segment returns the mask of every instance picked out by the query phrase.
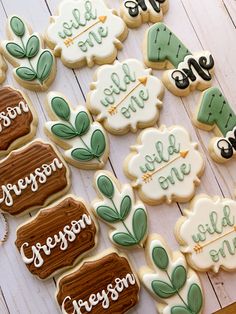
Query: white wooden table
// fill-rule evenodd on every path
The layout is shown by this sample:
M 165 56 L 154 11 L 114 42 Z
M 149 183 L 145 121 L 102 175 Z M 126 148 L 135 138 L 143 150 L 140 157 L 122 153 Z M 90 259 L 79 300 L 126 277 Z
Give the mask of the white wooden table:
M 210 50 L 215 58 L 216 66 L 216 73 L 214 85 L 219 85 L 236 110 L 236 0 L 170 0 L 170 10 L 164 20 L 182 39 L 185 44 L 193 51 L 205 49 Z M 30 274 L 21 259 L 14 245 L 15 237 L 15 230 L 19 224 L 25 221 L 29 216 L 19 218 L 10 218 L 10 236 L 8 241 L 0 250 L 0 313 L 23 314 L 52 314 L 60 312 L 54 299 L 55 287 L 55 279 L 44 282 L 41 282 Z M 201 93 L 197 92 L 184 99 L 180 99 L 167 92 L 164 99 L 164 107 L 161 114 L 161 123 L 166 125 L 181 124 L 189 131 L 193 139 L 200 143 L 200 151 L 205 154 L 206 168 L 201 185 L 197 191 L 219 196 L 233 197 L 236 186 L 236 162 L 233 161 L 226 165 L 216 165 L 208 155 L 207 145 L 213 134 L 195 129 L 190 120 Z M 56 11 L 59 0 L 0 0 L 0 33 L 1 39 L 6 38 L 5 27 L 7 16 L 13 14 L 18 14 L 27 20 L 34 30 L 43 33 L 47 28 L 49 21 L 49 16 Z M 216 275 L 210 272 L 200 274 L 205 295 L 205 304 L 204 313 L 209 314 L 231 303 L 236 301 L 236 272 L 230 273 L 221 271 Z M 64 93 L 75 104 L 85 104 L 85 97 L 89 90 L 89 84 L 92 80 L 94 69 L 85 68 L 81 70 L 73 71 L 64 67 L 58 58 L 58 73 L 55 81 L 50 89 Z M 173 204 L 172 206 L 162 205 L 148 208 L 150 220 L 150 232 L 159 233 L 165 237 L 173 249 L 177 250 L 178 246 L 173 234 L 173 228 L 182 211 L 188 204 Z M 129 134 L 122 137 L 110 136 L 111 148 L 109 161 L 106 168 L 114 172 L 122 182 L 127 182 L 122 169 L 123 160 L 129 151 L 129 146 L 135 142 L 136 135 Z M 91 201 L 96 195 L 92 187 L 93 171 L 82 171 L 72 168 L 72 192 L 82 197 L 87 201 Z M 124 49 L 118 55 L 118 60 L 123 60 L 129 57 L 133 57 L 142 60 L 141 45 L 148 25 L 143 25 L 140 29 L 131 31 L 124 45 Z M 46 138 L 43 132 L 43 126 L 47 117 L 44 106 L 46 93 L 38 93 L 28 92 L 40 118 L 37 137 Z M 140 302 L 132 313 L 141 314 L 145 313 L 152 314 L 156 313 L 154 302 L 142 287 Z M 107 226 L 100 224 L 101 228 L 100 239 L 97 252 L 111 246 L 107 234 Z M 137 250 L 129 254 L 136 269 L 145 264 L 143 251 Z M 18 87 L 9 69 L 6 84 Z M 119 8 L 119 0 L 109 0 L 108 4 L 112 7 Z M 160 77 L 161 73 L 155 72 Z

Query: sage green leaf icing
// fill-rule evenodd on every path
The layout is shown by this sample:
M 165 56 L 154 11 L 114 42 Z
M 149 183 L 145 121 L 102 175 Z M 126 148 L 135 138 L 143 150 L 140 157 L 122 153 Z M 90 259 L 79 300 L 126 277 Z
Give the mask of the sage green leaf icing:
M 7 44 L 6 47 L 7 50 L 10 55 L 18 59 L 21 59 L 25 57 L 25 52 L 23 48 L 19 45 L 15 43 L 10 42 L 10 43 Z
M 19 78 L 26 81 L 33 81 L 37 76 L 37 75 L 31 68 L 25 67 L 20 67 L 16 69 L 16 73 Z
M 118 214 L 111 208 L 107 206 L 101 206 L 97 208 L 97 213 L 101 219 L 105 220 L 105 221 L 110 223 L 114 223 L 121 220 Z
M 152 258 L 156 266 L 162 270 L 166 270 L 169 264 L 169 258 L 166 251 L 163 247 L 155 247 L 152 252 Z
M 92 152 L 93 152 L 95 156 L 100 157 L 104 153 L 106 146 L 106 142 L 105 137 L 101 130 L 97 130 L 92 134 L 91 141 L 91 146 Z
M 82 111 L 78 113 L 75 120 L 75 127 L 77 131 L 79 136 L 81 136 L 87 133 L 90 127 L 90 120 L 88 114 L 84 111 Z
M 163 23 L 156 23 L 149 29 L 147 39 L 147 57 L 150 62 L 163 62 L 168 60 L 175 68 L 178 68 L 179 63 L 181 63 L 187 55 L 191 55 L 190 51 L 187 48 L 173 32 Z
M 37 75 L 38 79 L 42 82 L 46 80 L 49 76 L 52 70 L 53 62 L 54 61 L 53 58 L 52 53 L 48 51 L 44 51 L 40 56 L 38 60 L 37 67 Z
M 188 305 L 192 312 L 192 313 L 197 314 L 200 312 L 203 304 L 203 298 L 202 293 L 200 287 L 196 284 L 192 284 L 189 290 L 188 295 Z
M 220 90 L 216 86 L 208 89 L 204 92 L 198 112 L 197 119 L 200 123 L 212 126 L 216 125 L 219 129 L 223 136 L 226 136 L 228 132 L 233 130 L 236 125 L 236 115 L 233 110 L 229 103 Z
M 19 17 L 15 16 L 13 16 L 10 21 L 10 25 L 12 30 L 16 36 L 21 37 L 23 37 L 25 33 L 25 26 L 23 22 Z
M 68 121 L 69 121 L 71 110 L 70 112 L 70 108 L 68 104 L 63 98 L 59 97 L 54 97 L 51 102 L 51 105 L 54 112 L 57 116 L 63 120 Z
M 74 129 L 67 125 L 60 123 L 57 124 L 53 125 L 51 129 L 52 133 L 60 138 L 67 139 L 71 139 L 77 136 L 77 135 Z
M 144 205 L 140 202 L 136 204 L 134 193 L 132 188 L 129 184 L 121 185 L 113 175 L 107 171 L 100 171 L 95 174 L 95 181 L 96 183 L 95 188 L 101 200 L 97 200 L 93 202 L 93 208 L 100 218 L 101 216 L 98 212 L 98 210 L 101 206 L 111 208 L 116 214 L 118 219 L 113 227 L 111 228 L 115 230 L 110 234 L 111 241 L 118 245 L 126 247 L 129 246 L 136 246 L 143 247 L 143 243 L 145 242 L 147 231 L 147 216 Z
M 86 161 L 91 161 L 94 157 L 90 150 L 83 148 L 77 148 L 72 151 L 71 156 L 76 160 L 85 162 Z
M 127 247 L 129 246 L 136 245 L 137 243 L 137 242 L 133 236 L 127 233 L 120 232 L 115 234 L 114 233 L 113 238 L 114 242 L 119 245 Z
M 29 59 L 34 57 L 38 54 L 40 47 L 40 42 L 38 37 L 34 35 L 32 35 L 29 39 L 26 45 L 26 55 Z
M 176 293 L 176 291 L 172 286 L 165 282 L 158 280 L 156 280 L 152 282 L 152 288 L 156 295 L 160 297 L 165 299 L 174 296 Z
M 171 310 L 171 314 L 193 314 L 192 311 L 188 310 L 186 307 L 182 306 L 174 306 Z
M 147 217 L 146 212 L 141 208 L 137 208 L 133 216 L 133 224 L 132 222 L 133 227 L 133 231 L 135 236 L 137 240 L 137 242 L 140 242 L 143 238 L 145 235 L 147 231 Z
M 129 214 L 131 210 L 132 203 L 131 199 L 129 195 L 127 195 L 122 199 L 120 207 L 120 215 L 123 220 L 126 219 Z
M 185 284 L 187 279 L 187 275 L 186 270 L 181 264 L 174 269 L 172 274 L 171 277 L 172 282 L 173 286 L 176 290 L 178 290 L 182 289 Z
M 112 199 L 114 195 L 114 187 L 113 183 L 108 176 L 103 175 L 99 177 L 97 181 L 97 185 L 100 192 L 106 197 L 110 199 Z

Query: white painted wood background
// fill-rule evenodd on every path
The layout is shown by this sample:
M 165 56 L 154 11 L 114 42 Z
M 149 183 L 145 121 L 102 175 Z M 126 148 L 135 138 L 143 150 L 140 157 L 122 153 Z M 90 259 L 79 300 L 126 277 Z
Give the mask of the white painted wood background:
M 214 84 L 220 86 L 236 111 L 236 0 L 170 0 L 170 9 L 164 20 L 193 52 L 206 49 L 211 51 L 215 59 L 216 74 Z M 0 314 L 12 313 L 29 314 L 55 314 L 60 312 L 54 299 L 55 287 L 55 279 L 42 282 L 32 276 L 23 263 L 14 245 L 15 237 L 15 230 L 19 224 L 27 220 L 29 216 L 18 218 L 10 218 L 10 236 L 8 242 L 0 248 Z M 201 185 L 196 191 L 220 196 L 233 197 L 236 186 L 236 162 L 232 161 L 225 165 L 218 165 L 212 161 L 208 155 L 207 146 L 212 134 L 196 129 L 192 124 L 190 119 L 195 109 L 200 93 L 196 92 L 184 99 L 178 98 L 167 92 L 164 99 L 164 107 L 162 111 L 160 121 L 166 125 L 181 124 L 190 132 L 193 140 L 199 142 L 201 152 L 205 154 L 206 168 Z M 59 0 L 0 0 L 0 34 L 1 40 L 6 38 L 5 27 L 7 16 L 13 14 L 18 14 L 27 20 L 34 30 L 42 33 L 46 30 L 50 15 L 56 12 Z M 218 276 L 210 272 L 200 274 L 205 296 L 204 314 L 209 314 L 236 301 L 236 272 L 230 274 L 220 270 Z M 64 93 L 73 104 L 85 104 L 85 99 L 95 68 L 91 69 L 85 68 L 74 72 L 64 67 L 58 58 L 58 73 L 55 81 L 50 89 Z M 188 204 L 173 204 L 172 206 L 162 205 L 148 208 L 150 223 L 150 232 L 160 233 L 169 243 L 174 250 L 178 247 L 173 234 L 173 228 L 183 209 Z M 129 150 L 129 146 L 135 143 L 136 135 L 129 134 L 121 137 L 109 136 L 111 144 L 110 158 L 106 168 L 114 172 L 122 182 L 127 182 L 122 170 L 123 161 Z M 72 192 L 82 197 L 87 201 L 91 201 L 96 195 L 92 187 L 93 171 L 83 171 L 72 167 Z M 137 30 L 130 31 L 128 38 L 124 43 L 124 49 L 118 54 L 118 59 L 122 61 L 129 57 L 133 57 L 142 60 L 142 54 L 141 45 L 148 25 L 144 25 Z M 47 117 L 44 106 L 46 93 L 35 93 L 27 91 L 38 113 L 40 120 L 37 137 L 46 138 L 43 132 L 43 125 Z M 156 314 L 155 303 L 142 287 L 140 303 L 131 313 L 142 314 Z M 107 227 L 100 223 L 101 229 L 99 244 L 97 252 L 111 246 L 107 234 Z M 143 251 L 128 252 L 136 269 L 145 264 Z M 6 84 L 18 87 L 9 69 Z M 106 0 L 110 7 L 119 8 L 119 0 Z M 160 77 L 161 73 L 155 72 Z

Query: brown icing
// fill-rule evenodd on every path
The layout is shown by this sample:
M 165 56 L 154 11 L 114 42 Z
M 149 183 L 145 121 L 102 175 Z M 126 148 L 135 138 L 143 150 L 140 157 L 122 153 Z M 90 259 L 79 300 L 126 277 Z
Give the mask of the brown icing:
M 31 124 L 33 120 L 33 116 L 29 106 L 29 111 L 27 112 L 22 111 L 22 113 L 17 115 L 15 119 L 11 119 L 11 123 L 8 127 L 3 126 L 3 120 L 0 116 L 0 124 L 2 125 L 2 129 L 0 133 L 0 151 L 7 150 L 9 147 L 15 140 L 28 134 L 31 132 Z M 9 107 L 13 108 L 19 105 L 20 102 L 27 104 L 27 102 L 24 98 L 22 94 L 18 91 L 10 87 L 4 87 L 0 89 L 0 113 L 7 114 L 7 108 Z
M 98 260 L 86 262 L 76 271 L 65 276 L 58 283 L 58 287 L 57 300 L 60 306 L 62 306 L 63 300 L 68 296 L 72 299 L 70 300 L 66 299 L 64 307 L 67 313 L 72 314 L 74 310 L 72 303 L 73 301 L 78 302 L 79 300 L 88 301 L 90 296 L 99 293 L 101 294 L 103 290 L 107 291 L 107 285 L 112 284 L 113 288 L 116 284 L 114 279 L 118 278 L 125 278 L 127 274 L 133 274 L 130 266 L 126 258 L 120 256 L 116 253 L 112 253 L 105 256 Z M 96 305 L 94 305 L 90 313 L 95 314 L 99 314 L 103 313 L 110 314 L 124 314 L 138 303 L 139 287 L 136 279 L 135 285 L 130 285 L 120 293 L 118 298 L 115 302 L 111 298 L 111 292 L 108 296 L 110 303 L 108 308 L 104 309 L 101 301 Z M 81 313 L 87 313 L 83 306 L 81 309 Z
M 20 195 L 16 195 L 12 190 L 11 194 L 13 201 L 13 205 L 9 206 L 4 203 L 6 198 L 3 194 L 3 186 L 7 186 L 9 184 L 18 186 L 18 181 L 22 178 L 24 182 L 25 177 L 29 177 L 31 173 L 34 173 L 37 168 L 41 168 L 45 164 L 51 164 L 56 157 L 61 164 L 61 159 L 56 153 L 51 145 L 40 141 L 35 141 L 25 147 L 25 148 L 14 151 L 0 163 L 0 209 L 12 215 L 17 215 L 22 213 L 27 210 L 38 207 L 42 207 L 47 202 L 48 198 L 57 193 L 65 191 L 68 184 L 67 175 L 67 169 L 64 162 L 61 169 L 57 168 L 51 175 L 47 177 L 47 181 L 43 184 L 38 182 L 38 190 L 34 192 L 31 189 L 31 185 L 28 185 L 27 188 L 22 190 Z
M 56 206 L 41 210 L 37 217 L 17 230 L 17 238 L 15 244 L 20 252 L 21 245 L 27 242 L 29 246 L 24 246 L 24 253 L 27 258 L 31 258 L 33 256 L 32 247 L 39 243 L 43 246 L 49 237 L 54 238 L 54 235 L 59 235 L 59 231 L 64 234 L 64 227 L 68 225 L 71 229 L 71 221 L 78 221 L 82 219 L 84 214 L 86 214 L 88 218 L 91 218 L 91 224 L 85 224 L 85 228 L 81 228 L 81 230 L 76 236 L 75 240 L 71 243 L 68 239 L 68 235 L 66 235 L 68 246 L 65 251 L 60 249 L 61 241 L 53 248 L 51 250 L 51 254 L 47 255 L 40 249 L 40 254 L 44 261 L 41 267 L 36 267 L 33 262 L 29 264 L 26 264 L 30 272 L 42 279 L 45 279 L 60 269 L 65 267 L 72 266 L 73 264 L 81 255 L 90 250 L 95 246 L 96 234 L 96 227 L 92 218 L 86 208 L 83 202 L 76 200 L 71 197 L 67 197 L 59 203 Z M 55 239 L 51 242 L 55 244 Z

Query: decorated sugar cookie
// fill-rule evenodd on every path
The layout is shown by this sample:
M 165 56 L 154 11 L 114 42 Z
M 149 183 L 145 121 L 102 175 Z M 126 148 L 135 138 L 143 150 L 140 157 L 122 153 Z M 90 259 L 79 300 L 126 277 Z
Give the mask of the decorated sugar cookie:
M 52 140 L 65 149 L 64 156 L 67 161 L 78 168 L 89 169 L 98 169 L 103 167 L 107 160 L 109 152 L 109 144 L 107 136 L 102 126 L 97 122 L 93 122 L 91 117 L 87 110 L 83 106 L 79 106 L 74 110 L 62 94 L 54 92 L 49 92 L 47 99 L 47 105 L 49 114 L 53 121 L 47 122 L 45 125 L 45 131 Z
M 159 22 L 163 19 L 163 15 L 168 11 L 169 5 L 169 0 L 121 0 L 121 15 L 124 20 L 129 27 L 134 28 L 138 27 L 143 23 L 150 22 L 154 23 Z
M 190 206 L 190 209 L 185 210 L 184 215 L 177 223 L 175 231 L 176 237 L 180 244 L 182 252 L 186 254 L 188 261 L 192 267 L 200 271 L 208 271 L 210 269 L 217 273 L 221 267 L 226 270 L 231 271 L 236 269 L 236 260 L 235 256 L 236 252 L 235 246 L 236 238 L 236 201 L 229 199 L 222 199 L 219 197 L 212 198 L 206 195 L 200 195 L 195 197 Z
M 131 148 L 131 154 L 125 159 L 124 168 L 126 174 L 132 181 L 132 185 L 137 188 L 141 199 L 148 204 L 153 205 L 166 201 L 168 204 L 174 201 L 181 202 L 186 202 L 191 199 L 195 191 L 195 186 L 200 183 L 199 177 L 202 175 L 204 168 L 204 162 L 202 156 L 197 150 L 197 144 L 192 142 L 189 135 L 185 129 L 180 126 L 173 126 L 169 128 L 162 126 L 159 129 L 155 128 L 150 128 L 142 131 L 138 138 L 136 145 Z
M 38 121 L 36 113 L 28 98 L 21 92 L 9 86 L 7 86 L 0 89 L 0 156 L 8 154 L 11 150 L 16 148 L 20 146 L 33 138 L 36 132 Z
M 202 95 L 197 111 L 194 121 L 197 127 L 201 128 L 207 131 L 214 130 L 217 137 L 213 138 L 209 146 L 210 154 L 213 159 L 217 162 L 225 162 L 231 159 L 236 156 L 236 115 L 229 103 L 220 90 L 217 87 L 213 87 L 206 90 Z
M 157 78 L 151 75 L 151 69 L 145 69 L 142 63 L 134 59 L 129 59 L 121 63 L 117 61 L 112 65 L 105 65 L 99 68 L 95 77 L 95 82 L 91 84 L 91 91 L 88 96 L 87 103 L 90 110 L 93 114 L 97 115 L 97 120 L 103 122 L 106 129 L 110 132 L 116 134 L 124 134 L 129 131 L 136 132 L 138 128 L 143 128 L 154 125 L 159 117 L 159 112 L 162 106 L 161 100 L 164 94 L 164 87 L 161 81 Z
M 177 96 L 186 96 L 195 89 L 204 90 L 210 87 L 212 80 L 214 69 L 214 60 L 212 54 L 207 51 L 203 51 L 192 54 L 189 50 L 171 30 L 163 23 L 157 23 L 147 30 L 144 46 L 144 55 L 145 63 L 149 66 L 156 69 L 175 68 L 170 70 L 165 70 L 163 77 L 163 82 L 170 91 Z
M 31 273 L 37 276 L 41 279 L 46 279 L 67 268 L 72 266 L 87 253 L 96 246 L 97 238 L 97 228 L 93 218 L 86 204 L 82 199 L 78 199 L 71 195 L 69 195 L 50 207 L 40 210 L 36 217 L 20 226 L 17 230 L 17 237 L 15 243 L 21 255 L 23 261 Z
M 139 273 L 141 281 L 157 302 L 158 313 L 163 314 L 198 314 L 202 313 L 203 307 L 203 294 L 200 281 L 196 273 L 192 269 L 187 266 L 186 261 L 183 254 L 178 251 L 172 252 L 163 239 L 157 235 L 152 235 L 148 240 L 148 244 L 146 247 L 146 256 L 148 267 L 142 267 Z
M 99 198 L 94 201 L 92 206 L 97 216 L 114 229 L 115 231 L 110 232 L 110 238 L 112 242 L 123 247 L 129 248 L 134 246 L 138 246 L 142 247 L 146 239 L 148 229 L 147 224 L 147 215 L 145 207 L 141 202 L 135 202 L 134 192 L 132 188 L 129 184 L 121 185 L 117 179 L 108 171 L 98 171 L 95 175 L 94 185 Z
M 6 63 L 1 54 L 0 55 L 0 84 L 4 82 L 5 81 L 7 68 L 8 68 Z
M 69 170 L 66 164 L 61 157 L 59 153 L 51 144 L 43 142 L 40 140 L 36 140 L 21 148 L 13 151 L 4 159 L 0 163 L 0 211 L 13 215 L 13 216 L 23 214 L 31 210 L 45 206 L 57 198 L 66 193 L 70 186 L 69 175 Z
M 46 91 L 55 78 L 56 72 L 56 62 L 52 52 L 48 49 L 44 49 L 44 43 L 41 37 L 38 33 L 32 33 L 30 27 L 26 24 L 24 20 L 17 16 L 11 16 L 8 21 L 8 28 L 9 40 L 1 43 L 2 47 L 2 51 L 7 60 L 16 68 L 13 71 L 15 78 L 20 85 L 31 90 L 40 91 Z
M 94 314 L 98 313 L 115 314 L 113 313 L 125 314 L 137 304 L 139 299 L 139 282 L 131 267 L 127 258 L 113 250 L 109 250 L 104 252 L 104 253 L 84 261 L 74 270 L 62 276 L 57 282 L 57 288 L 56 299 L 63 313 L 89 313 Z
M 122 19 L 118 17 L 115 11 L 108 8 L 103 0 L 98 0 L 94 1 L 88 0 L 65 0 L 60 3 L 58 16 L 53 16 L 47 31 L 46 38 L 49 45 L 54 51 L 55 55 L 60 56 L 64 64 L 69 67 L 74 68 L 80 67 L 84 65 L 91 67 L 95 64 L 104 64 L 113 62 L 117 55 L 117 50 L 122 48 L 121 42 L 127 37 L 128 31 L 126 26 Z

